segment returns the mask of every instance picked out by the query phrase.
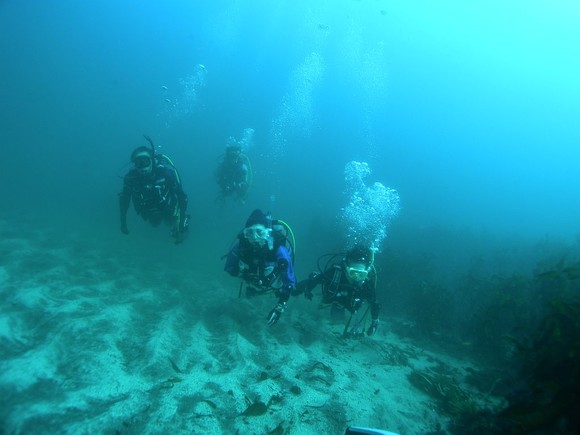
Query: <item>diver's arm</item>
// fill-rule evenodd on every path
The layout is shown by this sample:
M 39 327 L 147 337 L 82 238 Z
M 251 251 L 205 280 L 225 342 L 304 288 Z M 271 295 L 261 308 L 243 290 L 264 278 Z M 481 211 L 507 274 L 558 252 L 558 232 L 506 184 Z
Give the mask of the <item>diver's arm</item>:
M 280 278 L 283 284 L 282 288 L 280 288 L 278 292 L 279 302 L 286 302 L 294 291 L 296 285 L 296 281 L 291 256 L 286 247 L 281 246 L 276 249 L 276 257 L 278 273 L 280 274 Z
M 267 317 L 267 324 L 271 326 L 278 322 L 283 312 L 285 311 L 288 299 L 294 290 L 296 282 L 290 254 L 286 248 L 281 246 L 276 249 L 276 259 L 278 272 L 283 285 L 276 292 L 278 297 L 278 301 L 276 305 L 269 313 Z
M 298 283 L 295 290 L 294 295 L 304 294 L 307 298 L 311 300 L 313 295 L 312 294 L 312 290 L 317 286 L 323 283 L 326 274 L 321 273 L 317 272 L 312 272 L 309 277 L 303 280 Z
M 295 276 L 292 263 L 292 259 L 290 253 L 287 248 L 283 246 L 279 246 L 276 251 L 277 266 L 280 273 L 282 281 L 285 285 L 293 287 L 295 286 L 296 282 Z

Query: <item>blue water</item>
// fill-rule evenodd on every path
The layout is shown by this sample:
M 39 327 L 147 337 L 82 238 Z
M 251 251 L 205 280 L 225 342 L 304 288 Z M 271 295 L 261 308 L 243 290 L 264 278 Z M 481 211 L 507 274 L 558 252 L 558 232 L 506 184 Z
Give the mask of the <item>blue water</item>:
M 312 214 L 332 219 L 342 201 L 342 169 L 349 160 L 367 161 L 375 171 L 373 177 L 401 193 L 401 221 L 423 225 L 435 223 L 511 235 L 575 237 L 580 219 L 578 162 L 579 60 L 574 53 L 580 39 L 576 24 L 580 11 L 573 2 L 560 1 L 550 6 L 539 2 L 483 2 L 467 5 L 460 1 L 393 3 L 389 1 L 253 2 L 150 2 L 4 1 L 0 4 L 2 68 L 2 191 L 5 206 L 18 210 L 42 203 L 46 213 L 78 208 L 105 216 L 115 212 L 115 204 L 104 210 L 109 194 L 119 189 L 116 170 L 127 161 L 130 150 L 143 143 L 140 133 L 147 133 L 179 163 L 195 216 L 210 207 L 215 191 L 211 172 L 227 138 L 250 126 L 256 130 L 255 166 L 258 174 L 253 203 L 259 206 L 275 193 L 280 214 L 299 207 L 301 216 Z M 170 108 L 164 98 L 186 100 L 182 81 L 193 75 L 197 64 L 207 67 L 206 82 L 185 114 Z M 274 159 L 274 121 L 281 120 L 282 158 Z
M 147 316 L 157 306 L 148 299 L 132 298 L 136 288 L 152 291 L 168 311 L 189 302 L 190 279 L 208 295 L 225 280 L 220 259 L 254 207 L 269 210 L 292 225 L 297 239 L 297 273 L 300 280 L 314 269 L 317 256 L 343 249 L 349 235 L 341 216 L 349 201 L 344 171 L 350 161 L 366 162 L 372 171 L 367 184 L 379 182 L 400 197 L 400 211 L 384 226 L 386 237 L 380 247 L 391 257 L 377 255 L 377 266 L 382 269 L 381 296 L 386 312 L 414 308 L 415 295 L 404 298 L 431 279 L 446 283 L 460 281 L 465 270 L 503 274 L 534 269 L 540 257 L 561 258 L 561 246 L 578 248 L 580 213 L 580 128 L 580 56 L 580 7 L 574 1 L 440 1 L 326 0 L 84 1 L 0 0 L 0 226 L 6 243 L 0 247 L 6 271 L 0 278 L 14 307 L 5 304 L 2 311 L 13 330 L 0 331 L 10 345 L 1 354 L 19 370 L 18 352 L 37 349 L 52 336 L 50 311 L 43 312 L 43 297 L 61 299 L 65 284 L 109 294 L 89 311 L 97 320 L 102 307 L 135 303 L 135 312 L 144 319 L 138 334 L 145 341 L 151 325 L 166 327 Z M 132 149 L 146 144 L 142 134 L 149 134 L 161 151 L 172 157 L 181 174 L 193 219 L 188 240 L 176 249 L 164 229 L 153 230 L 129 211 L 130 237 L 119 234 L 118 196 Z M 240 138 L 248 127 L 256 132 L 246 153 L 252 162 L 254 182 L 246 203 L 220 202 L 213 172 L 230 136 Z M 156 273 L 172 276 L 179 296 L 155 293 L 162 279 Z M 13 393 L 17 381 L 6 387 L 25 410 L 37 394 Z M 7 430 L 17 431 L 21 411 L 7 412 Z M 47 315 L 47 329 L 36 329 L 35 319 Z M 190 328 L 200 319 L 174 315 Z M 181 335 L 170 354 L 189 338 L 178 326 Z M 29 381 L 51 398 L 52 388 Z M 475 287 L 470 309 L 481 307 Z M 65 316 L 72 324 L 79 319 L 66 307 Z M 167 366 L 166 354 L 158 354 L 156 364 Z M 63 342 L 74 339 L 61 324 Z M 184 354 L 178 365 L 186 363 L 196 355 Z M 73 350 L 63 361 L 79 359 Z M 23 428 L 34 427 L 34 419 L 23 422 Z M 148 353 L 138 363 L 147 367 Z M 303 317 L 315 321 L 306 308 Z M 51 283 L 55 273 L 63 282 Z

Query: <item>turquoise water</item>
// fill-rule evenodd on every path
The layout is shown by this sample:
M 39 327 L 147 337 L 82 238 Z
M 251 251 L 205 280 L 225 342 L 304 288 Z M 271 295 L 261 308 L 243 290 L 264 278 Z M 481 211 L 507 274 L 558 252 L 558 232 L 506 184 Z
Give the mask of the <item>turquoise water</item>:
M 43 209 L 57 214 L 63 207 L 78 203 L 91 217 L 100 212 L 104 218 L 115 211 L 102 208 L 111 192 L 119 189 L 117 175 L 132 149 L 142 144 L 141 133 L 147 133 L 177 161 L 198 216 L 209 208 L 216 192 L 211 180 L 214 163 L 229 136 L 240 136 L 244 128 L 255 128 L 256 186 L 251 204 L 266 204 L 271 195 L 277 196 L 276 210 L 283 215 L 299 206 L 300 215 L 333 219 L 343 201 L 342 168 L 351 160 L 368 161 L 377 179 L 401 194 L 405 222 L 465 226 L 509 235 L 575 237 L 579 220 L 577 155 L 578 79 L 580 66 L 574 53 L 579 37 L 575 24 L 580 13 L 573 2 L 560 1 L 551 6 L 538 2 L 481 2 L 469 5 L 449 0 L 432 6 L 423 2 L 376 1 L 263 2 L 101 2 L 90 4 L 68 1 L 58 3 L 5 1 L 0 5 L 2 36 L 3 179 L 20 181 L 16 183 L 2 182 L 2 195 L 16 208 L 47 201 Z M 196 77 L 200 63 L 207 69 L 202 85 Z

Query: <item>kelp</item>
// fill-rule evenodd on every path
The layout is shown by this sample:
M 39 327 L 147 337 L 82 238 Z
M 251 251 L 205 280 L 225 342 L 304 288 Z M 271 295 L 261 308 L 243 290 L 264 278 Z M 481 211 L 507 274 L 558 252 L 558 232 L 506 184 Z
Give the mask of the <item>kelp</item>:
M 580 298 L 576 295 L 573 299 L 556 298 L 549 303 L 550 311 L 544 318 L 535 334 L 528 345 L 521 343 L 517 346 L 520 365 L 519 388 L 513 392 L 509 405 L 500 416 L 501 423 L 510 430 L 523 433 L 537 432 L 570 433 L 577 433 L 580 427 Z
M 422 371 L 414 370 L 408 376 L 410 383 L 432 398 L 435 402 L 439 411 L 450 417 L 449 429 L 451 433 L 464 434 L 489 434 L 498 432 L 493 416 L 493 412 L 489 407 L 483 406 L 483 400 L 478 400 L 469 392 L 461 387 L 455 378 L 451 373 L 443 373 L 445 367 L 438 367 L 438 373 L 432 369 Z
M 440 410 L 445 413 L 451 416 L 456 416 L 467 413 L 473 413 L 477 411 L 477 406 L 475 402 L 467 391 L 461 388 L 453 376 L 433 372 L 428 370 L 422 371 L 414 370 L 407 376 L 411 384 L 425 393 L 435 400 Z
M 563 259 L 556 265 L 556 267 L 536 274 L 536 278 L 539 280 L 563 280 L 574 281 L 580 279 L 580 261 L 572 264 L 566 264 Z
M 409 346 L 405 348 L 394 345 L 390 343 L 384 343 L 374 340 L 367 340 L 363 343 L 368 347 L 376 351 L 380 358 L 378 363 L 383 365 L 403 367 L 405 366 L 409 366 L 409 359 L 418 357 L 417 353 L 415 352 L 413 348 Z

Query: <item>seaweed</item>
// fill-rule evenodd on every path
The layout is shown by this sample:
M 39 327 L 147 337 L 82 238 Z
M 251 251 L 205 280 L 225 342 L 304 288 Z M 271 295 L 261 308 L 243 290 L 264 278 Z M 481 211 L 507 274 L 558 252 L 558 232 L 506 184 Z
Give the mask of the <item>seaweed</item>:
M 370 341 L 368 340 L 364 342 L 366 346 L 374 350 L 378 353 L 380 358 L 379 363 L 390 366 L 397 366 L 401 367 L 408 366 L 410 358 L 417 358 L 416 353 L 410 348 L 404 349 L 389 343 L 384 344 L 377 341 Z
M 550 310 L 540 324 L 529 345 L 520 344 L 518 355 L 520 362 L 519 382 L 512 392 L 509 405 L 499 416 L 503 425 L 516 432 L 577 433 L 580 428 L 580 344 L 580 300 L 577 296 L 568 300 L 561 298 L 554 299 L 549 303 Z
M 473 413 L 477 410 L 477 406 L 470 394 L 460 387 L 454 377 L 447 375 L 424 371 L 414 370 L 407 376 L 412 385 L 419 389 L 434 399 L 441 411 L 451 416 L 455 416 L 467 413 Z
M 566 265 L 562 259 L 556 266 L 556 268 L 537 273 L 536 278 L 541 281 L 541 280 L 574 281 L 580 279 L 580 261 L 575 263 L 571 265 Z
M 437 373 L 433 369 L 425 371 L 414 370 L 407 376 L 412 385 L 419 389 L 429 396 L 434 399 L 439 410 L 450 417 L 449 429 L 451 433 L 489 434 L 498 432 L 493 410 L 483 405 L 481 400 L 477 400 L 471 393 L 460 387 L 454 376 L 450 373 L 444 373 L 447 369 L 439 365 L 436 369 L 441 371 Z

